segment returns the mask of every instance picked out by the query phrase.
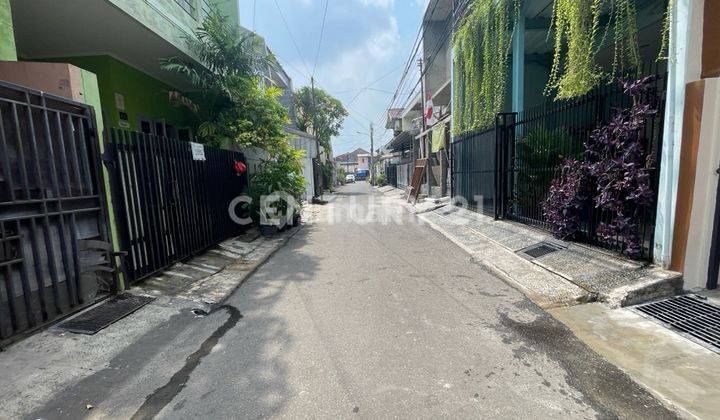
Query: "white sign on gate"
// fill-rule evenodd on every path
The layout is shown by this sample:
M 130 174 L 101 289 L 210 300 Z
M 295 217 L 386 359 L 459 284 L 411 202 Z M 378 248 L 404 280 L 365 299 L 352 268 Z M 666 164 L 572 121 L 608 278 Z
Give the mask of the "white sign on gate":
M 191 142 L 190 145 L 191 145 L 191 149 L 193 160 L 200 161 L 205 161 L 206 159 L 204 151 L 204 147 L 202 144 Z

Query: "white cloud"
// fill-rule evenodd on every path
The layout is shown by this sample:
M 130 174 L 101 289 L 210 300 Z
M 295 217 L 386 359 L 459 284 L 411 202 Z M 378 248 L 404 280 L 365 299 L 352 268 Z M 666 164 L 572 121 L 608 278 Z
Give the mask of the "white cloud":
M 383 30 L 370 35 L 363 43 L 354 48 L 349 49 L 341 53 L 338 58 L 319 68 L 318 74 L 322 81 L 329 85 L 330 89 L 341 90 L 361 86 L 374 76 L 375 69 L 384 68 L 381 64 L 400 52 L 401 43 L 398 25 L 396 18 L 391 16 L 388 19 L 388 26 Z
M 394 0 L 360 0 L 361 3 L 365 6 L 372 6 L 387 9 L 394 5 Z
M 331 92 L 347 92 L 338 96 L 347 107 L 352 116 L 345 121 L 341 135 L 333 141 L 335 152 L 340 153 L 360 147 L 369 150 L 368 140 L 355 132 L 359 130 L 367 133 L 369 124 L 387 107 L 389 99 L 387 94 L 370 91 L 358 91 L 387 73 L 389 68 L 397 65 L 396 61 L 405 59 L 398 21 L 393 15 L 385 17 L 386 24 L 370 33 L 361 41 L 339 53 L 332 59 L 319 66 L 316 73 L 319 86 Z M 385 128 L 376 126 L 376 147 L 382 146 L 385 142 L 380 138 Z M 372 85 L 388 90 L 394 86 L 391 78 L 387 78 L 382 81 L 389 86 Z

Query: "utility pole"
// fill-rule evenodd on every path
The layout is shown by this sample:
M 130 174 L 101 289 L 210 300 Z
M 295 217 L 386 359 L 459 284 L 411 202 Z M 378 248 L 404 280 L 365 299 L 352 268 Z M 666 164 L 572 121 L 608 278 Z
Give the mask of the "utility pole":
M 426 120 L 426 95 L 424 75 L 424 63 L 421 57 L 418 62 L 420 77 L 421 103 L 422 113 L 421 128 L 421 132 L 423 132 L 427 129 Z M 424 137 L 420 139 L 421 143 L 422 157 L 426 158 L 428 157 L 427 152 L 425 145 L 425 139 Z
M 311 97 L 313 109 L 313 133 L 315 137 L 316 141 L 316 158 L 319 168 L 321 164 L 320 147 L 320 141 L 318 136 L 317 123 L 317 111 L 315 97 L 315 90 L 314 77 L 311 77 Z M 319 177 L 315 180 L 319 183 L 319 189 L 320 193 L 318 196 L 317 194 L 318 189 L 316 185 L 315 192 L 318 197 L 319 198 L 323 195 L 324 187 L 323 182 L 324 175 L 321 168 L 321 172 Z
M 374 135 L 374 131 L 373 123 L 371 123 L 370 126 L 370 175 L 371 185 L 374 185 L 375 180 L 374 179 Z

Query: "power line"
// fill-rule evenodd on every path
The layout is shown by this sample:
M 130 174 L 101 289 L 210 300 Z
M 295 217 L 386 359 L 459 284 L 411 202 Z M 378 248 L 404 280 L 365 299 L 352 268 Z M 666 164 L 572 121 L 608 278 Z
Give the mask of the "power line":
M 304 59 L 296 41 L 288 24 L 277 0 L 274 0 L 274 2 L 281 18 L 294 46 L 303 65 L 306 69 L 308 74 L 311 74 L 307 65 Z
M 386 73 L 364 86 L 359 88 L 355 88 L 342 91 L 332 92 L 337 95 L 351 93 L 363 90 L 368 90 L 373 85 L 381 81 L 402 68 L 403 66 L 402 64 Z M 394 93 L 388 91 L 386 93 Z
M 414 42 L 412 50 L 405 65 L 405 69 L 395 93 L 388 107 L 388 110 L 392 108 L 402 87 L 405 83 L 407 74 L 411 67 L 413 60 L 417 53 L 421 45 L 421 41 L 424 36 L 426 22 L 430 21 L 433 17 L 439 1 L 434 3 L 434 5 L 428 18 L 423 18 Z M 383 117 L 384 111 L 378 119 Z
M 422 80 L 429 70 L 440 52 L 445 41 L 452 35 L 456 28 L 459 21 L 460 21 L 459 16 L 464 13 L 467 5 L 469 4 L 470 0 L 465 0 L 456 10 L 453 14 L 451 19 L 445 24 L 443 36 L 437 41 L 434 47 L 434 50 L 424 64 L 424 68 L 413 88 L 407 98 L 405 102 L 409 101 L 415 93 L 416 89 L 421 86 Z
M 326 0 L 324 10 L 319 40 L 312 74 L 314 78 L 315 74 L 320 53 L 324 32 L 326 19 L 327 15 L 329 0 Z
M 306 77 L 309 81 L 311 77 L 311 76 L 301 69 L 300 69 L 294 65 L 288 60 L 285 59 L 277 54 L 277 53 L 273 52 L 273 55 L 282 61 L 293 69 L 297 72 L 302 76 Z
M 422 83 L 422 79 L 431 67 L 438 55 L 443 43 L 453 34 L 472 0 L 461 0 L 462 2 L 456 6 L 452 13 L 451 19 L 449 19 L 444 28 L 444 34 L 436 43 L 434 52 L 430 56 L 430 58 L 426 60 L 423 72 L 419 75 L 418 80 L 413 86 L 409 94 L 406 99 L 401 105 L 405 105 L 415 94 L 417 89 Z M 427 21 L 431 19 L 434 14 L 435 10 L 434 8 L 429 19 L 423 21 L 422 25 L 419 32 L 424 35 L 423 29 Z M 401 80 L 401 84 L 398 88 L 398 92 L 401 93 L 404 91 L 404 81 Z M 388 108 L 391 109 L 395 103 L 396 97 L 402 97 L 399 93 L 393 100 Z M 415 51 L 411 57 L 412 59 L 417 51 Z

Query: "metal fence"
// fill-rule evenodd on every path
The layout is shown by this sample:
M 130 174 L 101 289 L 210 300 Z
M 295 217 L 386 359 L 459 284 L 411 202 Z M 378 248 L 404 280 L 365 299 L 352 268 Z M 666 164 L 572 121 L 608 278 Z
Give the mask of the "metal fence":
M 92 108 L 63 98 L 0 82 L 0 345 L 18 335 L 57 319 L 93 302 L 100 294 L 114 290 L 116 283 L 114 278 L 105 278 L 89 269 L 97 255 L 83 248 L 82 243 L 86 240 L 109 242 L 105 204 L 105 194 L 100 172 L 99 142 Z
M 229 206 L 232 200 L 242 194 L 247 184 L 247 175 L 239 175 L 234 168 L 235 162 L 245 162 L 243 153 L 204 147 L 205 160 L 194 160 L 190 143 L 153 135 L 112 129 L 109 133 L 108 159 L 111 173 L 114 207 L 119 227 L 122 250 L 129 252 L 123 271 L 131 282 L 140 280 L 204 250 L 213 245 L 234 235 L 242 233 L 245 227 L 233 222 L 229 213 Z
M 546 229 L 551 227 L 542 211 L 542 203 L 546 200 L 552 180 L 559 175 L 562 164 L 568 158 L 584 158 L 584 143 L 589 140 L 591 133 L 598 125 L 609 121 L 618 109 L 626 109 L 632 105 L 632 99 L 619 83 L 601 85 L 582 97 L 560 102 L 549 102 L 519 113 L 498 114 L 495 126 L 482 130 L 464 134 L 452 140 L 452 194 L 455 199 L 480 212 L 498 218 L 506 218 Z M 646 120 L 641 133 L 645 149 L 654 155 L 656 160 L 652 174 L 653 187 L 657 192 L 666 90 L 666 73 L 654 67 L 641 73 L 653 75 L 651 87 L 643 94 L 659 112 Z M 619 240 L 603 240 L 595 233 L 599 222 L 611 220 L 611 215 L 597 210 L 591 204 L 582 219 L 580 239 L 610 249 L 622 249 L 623 245 Z M 655 217 L 655 206 L 649 206 L 634 220 L 642 240 L 643 257 L 651 259 Z
M 453 199 L 458 203 L 487 215 L 495 217 L 498 202 L 497 193 L 498 168 L 496 164 L 498 147 L 497 131 L 494 126 L 486 129 L 466 133 L 455 138 L 451 145 L 451 186 Z
M 388 185 L 398 188 L 398 171 L 397 169 L 398 165 L 396 164 L 388 164 L 386 168 L 387 181 Z

